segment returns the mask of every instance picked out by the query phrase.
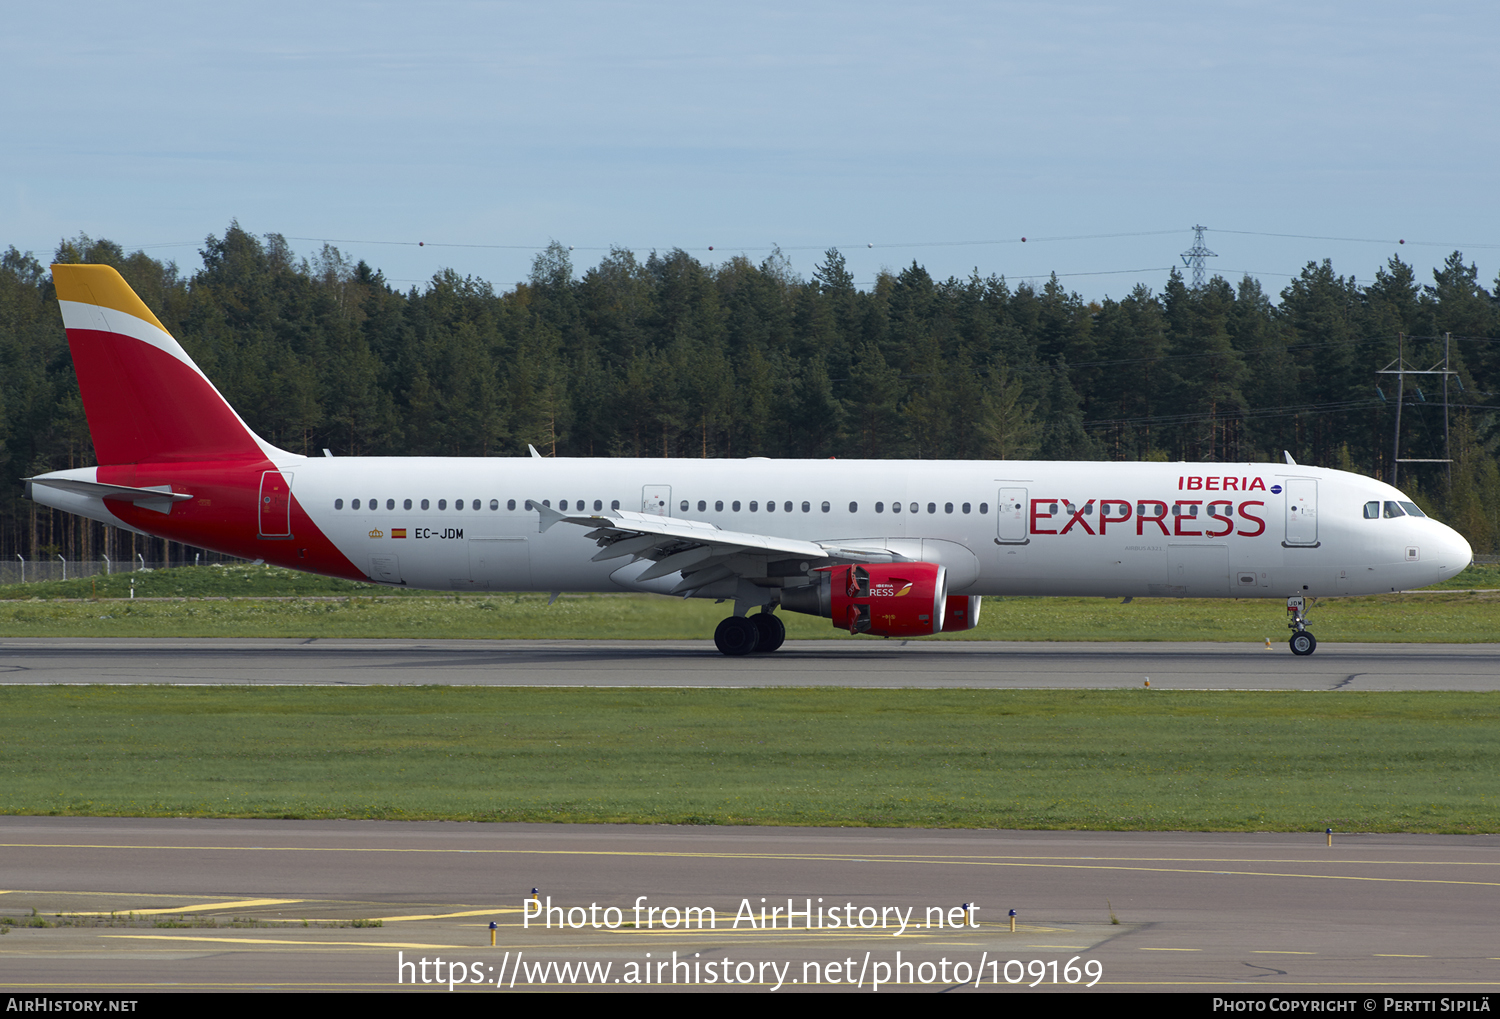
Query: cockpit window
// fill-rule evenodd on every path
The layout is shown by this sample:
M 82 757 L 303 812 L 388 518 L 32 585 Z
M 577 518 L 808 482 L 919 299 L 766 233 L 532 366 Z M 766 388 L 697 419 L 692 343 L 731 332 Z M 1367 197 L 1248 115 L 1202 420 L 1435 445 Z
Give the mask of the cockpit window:
M 1364 519 L 1378 519 L 1380 516 L 1380 501 L 1372 501 L 1364 504 L 1363 513 Z
M 1384 504 L 1384 518 L 1396 518 L 1406 515 L 1405 511 L 1395 501 L 1386 501 Z
M 1410 515 L 1417 517 L 1425 517 L 1425 514 L 1415 503 L 1407 501 L 1402 501 L 1398 504 Z

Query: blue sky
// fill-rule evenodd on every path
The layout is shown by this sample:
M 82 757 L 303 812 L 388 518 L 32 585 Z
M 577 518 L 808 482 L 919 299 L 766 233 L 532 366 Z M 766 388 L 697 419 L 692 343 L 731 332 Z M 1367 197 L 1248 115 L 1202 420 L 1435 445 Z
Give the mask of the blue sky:
M 1296 3 L 681 3 L 153 3 L 147 7 L 84 0 L 64 6 L 28 5 L 8 10 L 0 51 L 6 74 L 0 154 L 0 241 L 47 258 L 60 238 L 84 231 L 195 269 L 202 240 L 235 219 L 251 233 L 280 232 L 304 255 L 328 238 L 406 287 L 447 266 L 509 288 L 551 238 L 573 246 L 580 271 L 615 244 L 644 252 L 680 247 L 707 261 L 742 253 L 759 262 L 778 243 L 799 275 L 808 276 L 826 247 L 840 246 L 861 284 L 918 260 L 935 275 L 1060 276 L 1084 297 L 1123 296 L 1138 281 L 1159 289 L 1203 222 L 1214 269 L 1234 281 L 1249 270 L 1274 294 L 1311 259 L 1366 280 L 1397 252 L 1430 281 L 1430 269 L 1459 246 L 1489 286 L 1500 269 L 1500 203 L 1495 202 L 1500 10 L 1494 4 Z

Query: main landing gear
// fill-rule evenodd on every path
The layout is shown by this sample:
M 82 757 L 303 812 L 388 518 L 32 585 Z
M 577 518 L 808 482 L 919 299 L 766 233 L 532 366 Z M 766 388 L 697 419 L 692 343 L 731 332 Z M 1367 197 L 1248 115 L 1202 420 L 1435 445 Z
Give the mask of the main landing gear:
M 1313 634 L 1306 629 L 1305 599 L 1300 596 L 1287 598 L 1287 609 L 1289 617 L 1288 627 L 1294 631 L 1288 642 L 1293 655 L 1304 656 L 1311 655 L 1316 648 L 1317 642 Z
M 724 655 L 741 656 L 753 653 L 764 653 L 776 650 L 784 643 L 786 632 L 783 622 L 768 610 L 750 616 L 732 616 L 725 619 L 718 625 L 714 638 L 716 646 Z

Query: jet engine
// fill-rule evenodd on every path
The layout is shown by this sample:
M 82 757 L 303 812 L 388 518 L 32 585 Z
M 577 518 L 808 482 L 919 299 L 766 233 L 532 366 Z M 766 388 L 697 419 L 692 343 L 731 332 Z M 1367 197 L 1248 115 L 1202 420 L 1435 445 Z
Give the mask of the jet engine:
M 783 609 L 830 618 L 835 627 L 848 629 L 851 634 L 863 633 L 876 636 L 897 637 L 927 636 L 943 631 L 948 598 L 946 594 L 947 572 L 944 566 L 922 562 L 827 567 L 818 571 L 819 576 L 813 584 L 784 590 L 780 601 Z
M 954 632 L 972 629 L 978 625 L 981 608 L 982 596 L 955 596 L 951 595 L 947 597 L 942 628 L 943 632 Z

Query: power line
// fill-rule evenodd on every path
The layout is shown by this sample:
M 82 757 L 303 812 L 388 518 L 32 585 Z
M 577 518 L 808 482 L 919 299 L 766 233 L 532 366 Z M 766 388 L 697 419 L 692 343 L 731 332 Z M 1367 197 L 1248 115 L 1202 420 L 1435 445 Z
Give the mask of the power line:
M 1474 248 L 1487 249 L 1500 248 L 1500 244 L 1486 243 L 1468 243 L 1440 242 L 1382 238 L 1364 238 L 1337 236 L 1311 235 L 1223 229 L 1215 228 L 1220 233 L 1253 236 L 1359 243 L 1407 245 L 1449 247 L 1459 250 L 1466 248 Z
M 1195 247 L 1202 246 L 1205 231 L 1231 235 L 1403 246 L 1408 245 L 1444 247 L 1459 249 L 1500 249 L 1500 243 L 1473 242 L 1469 243 L 1309 234 L 1200 227 L 1062 235 L 1019 235 L 1001 238 L 923 240 L 891 242 L 870 241 L 847 244 L 811 244 L 782 246 L 762 243 L 746 245 L 701 244 L 681 248 L 687 251 L 770 251 L 779 248 L 784 251 L 880 249 L 1010 245 L 1032 243 L 1048 243 L 1174 235 L 1187 228 L 1195 231 Z M 366 239 L 289 236 L 286 239 L 316 243 L 532 251 L 544 251 L 548 244 L 516 244 L 433 241 L 422 239 Z M 679 246 L 647 246 L 596 245 L 592 246 L 568 246 L 571 251 L 608 251 L 623 247 L 629 249 L 670 250 Z M 198 246 L 202 241 L 154 242 L 135 246 L 139 249 Z

